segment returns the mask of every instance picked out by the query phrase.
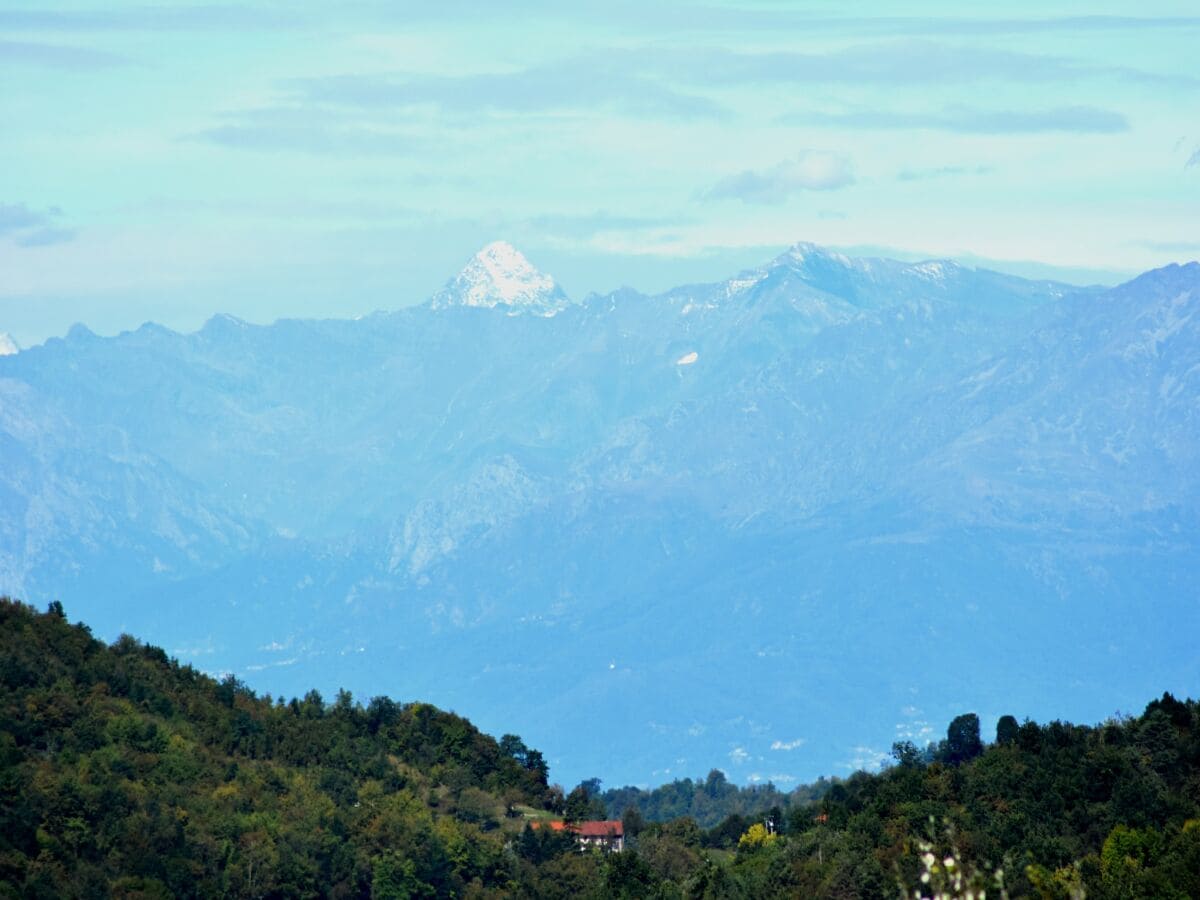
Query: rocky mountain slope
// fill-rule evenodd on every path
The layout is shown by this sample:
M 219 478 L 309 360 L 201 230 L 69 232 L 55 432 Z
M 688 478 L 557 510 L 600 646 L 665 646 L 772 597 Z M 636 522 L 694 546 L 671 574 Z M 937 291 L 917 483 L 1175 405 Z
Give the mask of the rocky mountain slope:
M 1200 264 L 1166 267 L 1111 290 L 1023 280 L 950 263 L 852 259 L 806 244 L 726 281 L 644 296 L 628 289 L 574 303 L 509 245 L 490 244 L 429 303 L 350 321 L 286 321 L 259 327 L 222 315 L 186 336 L 153 325 L 105 339 L 78 325 L 66 336 L 0 361 L 0 591 L 38 602 L 56 598 L 100 629 L 133 629 L 211 671 L 236 671 L 277 692 L 315 684 L 433 700 L 491 728 L 515 729 L 575 768 L 561 775 L 645 782 L 724 765 L 735 780 L 800 778 L 875 761 L 892 743 L 971 707 L 985 717 L 1015 708 L 1037 715 L 1054 684 L 1056 711 L 1091 719 L 1166 688 L 1186 693 L 1200 672 L 1186 636 L 1197 633 L 1197 484 Z M 869 730 L 885 717 L 896 720 L 895 735 Z

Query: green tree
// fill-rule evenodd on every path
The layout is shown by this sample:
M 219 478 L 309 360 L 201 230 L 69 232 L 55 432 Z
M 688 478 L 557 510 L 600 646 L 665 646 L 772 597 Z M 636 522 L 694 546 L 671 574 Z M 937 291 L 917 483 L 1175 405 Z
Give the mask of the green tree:
M 416 874 L 416 866 L 413 860 L 402 857 L 398 852 L 388 849 L 376 858 L 372 866 L 371 896 L 372 900 L 407 900 L 411 898 L 436 896 L 436 892 L 432 886 L 421 881 Z
M 954 718 L 948 727 L 945 752 L 945 760 L 952 764 L 960 764 L 975 758 L 982 753 L 983 747 L 980 735 L 980 723 L 977 713 L 967 713 Z
M 564 811 L 564 819 L 569 822 L 574 822 L 605 819 L 607 815 L 607 809 L 600 795 L 601 781 L 595 777 L 583 781 L 570 792 L 566 799 Z
M 996 730 L 996 743 L 1002 746 L 1008 746 L 1014 744 L 1017 740 L 1019 732 L 1019 726 L 1015 717 L 1011 715 L 1004 715 L 998 720 Z
M 892 757 L 896 760 L 897 764 L 903 767 L 914 768 L 920 764 L 921 760 L 921 751 L 910 741 L 906 740 L 899 742 L 894 742 L 892 746 L 891 753 Z
M 643 816 L 639 809 L 633 805 L 628 805 L 623 812 L 621 819 L 624 833 L 627 840 L 630 839 L 636 840 L 643 830 L 646 824 Z

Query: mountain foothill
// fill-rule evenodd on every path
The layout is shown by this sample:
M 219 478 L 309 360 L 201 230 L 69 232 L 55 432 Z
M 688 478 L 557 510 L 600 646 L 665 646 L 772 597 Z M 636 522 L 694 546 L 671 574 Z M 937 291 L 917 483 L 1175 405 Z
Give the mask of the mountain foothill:
M 1031 280 L 941 260 L 914 262 L 850 257 L 807 243 L 720 282 L 682 286 L 653 296 L 628 288 L 575 300 L 508 243 L 485 248 L 430 301 L 347 320 L 282 320 L 263 326 L 220 314 L 192 334 L 154 324 L 103 338 L 85 327 L 0 357 L 0 591 L 42 605 L 55 600 L 110 641 L 129 631 L 202 672 L 229 673 L 277 696 L 319 691 L 419 699 L 466 716 L 486 732 L 523 734 L 567 784 L 601 774 L 608 784 L 657 784 L 719 768 L 736 784 L 790 789 L 821 776 L 877 767 L 897 739 L 923 745 L 964 709 L 977 710 L 986 733 L 1004 713 L 1093 722 L 1168 690 L 1185 697 L 1194 685 L 1200 563 L 1200 264 L 1168 265 L 1113 288 Z

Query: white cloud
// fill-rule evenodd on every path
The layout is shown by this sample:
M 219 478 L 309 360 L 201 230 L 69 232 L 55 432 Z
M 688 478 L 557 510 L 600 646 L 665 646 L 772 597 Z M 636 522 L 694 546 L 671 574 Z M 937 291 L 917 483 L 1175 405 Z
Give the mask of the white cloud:
M 973 134 L 1026 134 L 1052 132 L 1067 132 L 1087 134 L 1111 134 L 1130 130 L 1128 119 L 1121 113 L 1089 106 L 1066 106 L 1043 110 L 994 110 L 954 107 L 937 112 L 900 112 L 890 106 L 885 109 L 833 113 L 807 112 L 785 116 L 780 120 L 790 124 L 821 127 L 826 126 L 859 129 L 924 129 Z
M 210 655 L 216 652 L 211 637 L 204 642 L 178 647 L 171 650 L 171 654 L 176 657 L 185 660 L 205 655 Z
M 268 663 L 249 665 L 245 668 L 249 672 L 258 672 L 269 668 L 284 667 L 293 665 L 299 661 L 299 656 L 291 658 Z
M 921 718 L 923 711 L 915 706 L 909 705 L 902 708 L 900 712 L 904 720 L 895 724 L 896 736 L 898 740 L 908 740 L 918 744 L 926 743 L 934 737 L 934 729 L 928 721 Z
M 889 753 L 867 746 L 862 745 L 851 748 L 851 755 L 849 759 L 841 764 L 843 768 L 853 771 L 876 771 L 882 768 L 889 762 L 891 758 Z
M 704 195 L 709 199 L 736 198 L 746 203 L 765 204 L 778 204 L 799 191 L 825 191 L 838 189 L 854 183 L 853 163 L 847 155 L 827 151 L 807 149 L 763 171 L 746 170 L 722 179 Z
M 776 740 L 770 745 L 770 749 L 774 751 L 791 751 L 799 748 L 806 743 L 806 739 L 802 738 L 797 739 L 787 742 Z

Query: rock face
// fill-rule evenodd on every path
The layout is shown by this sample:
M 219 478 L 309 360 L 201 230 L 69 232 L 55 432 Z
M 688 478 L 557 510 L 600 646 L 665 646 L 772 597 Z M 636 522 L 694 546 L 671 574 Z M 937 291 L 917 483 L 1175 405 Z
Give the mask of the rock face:
M 426 699 L 546 749 L 557 779 L 651 782 L 723 768 L 736 780 L 808 778 L 877 760 L 896 739 L 929 740 L 931 726 L 973 709 L 985 720 L 1011 710 L 1090 721 L 1164 691 L 1193 692 L 1200 574 L 1200 264 L 1163 268 L 1109 291 L 1025 280 L 951 264 L 849 258 L 806 244 L 728 280 L 646 296 L 627 290 L 574 303 L 506 244 L 487 247 L 429 304 L 352 321 L 282 321 L 266 328 L 219 316 L 189 336 L 151 325 L 107 340 L 77 326 L 65 337 L 0 360 L 0 591 L 41 603 L 56 599 L 107 637 L 129 629 L 210 671 L 233 671 L 263 691 L 302 693 L 310 687 Z
M 512 245 L 503 241 L 496 241 L 482 248 L 466 265 L 460 273 L 432 298 L 431 305 L 436 309 L 458 306 L 479 307 L 503 307 L 512 314 L 529 313 L 544 316 L 553 316 L 567 306 L 569 301 L 552 277 L 539 271 Z

